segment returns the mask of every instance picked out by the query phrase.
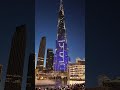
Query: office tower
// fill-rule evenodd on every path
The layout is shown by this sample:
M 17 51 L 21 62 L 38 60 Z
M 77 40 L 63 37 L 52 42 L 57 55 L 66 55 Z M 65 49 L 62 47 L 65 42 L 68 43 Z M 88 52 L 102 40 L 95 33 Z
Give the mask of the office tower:
M 28 68 L 27 79 L 26 90 L 34 90 L 35 88 L 35 54 L 33 53 L 31 53 L 29 57 Z
M 3 67 L 0 63 L 0 81 L 1 83 L 2 73 L 2 67 Z
M 39 69 L 37 70 L 42 71 L 44 66 L 44 58 L 45 54 L 46 42 L 46 37 L 42 37 L 40 44 L 38 55 L 38 57 L 36 69 Z
M 22 79 L 23 75 L 23 70 L 24 62 L 25 58 L 24 60 L 25 55 L 26 39 L 26 25 L 23 25 L 16 27 L 16 31 L 13 36 L 11 45 L 11 49 L 10 51 L 8 64 L 6 77 L 4 90 L 21 90 Z
M 47 49 L 47 54 L 46 63 L 46 67 L 47 71 L 52 71 L 53 69 L 53 64 L 54 56 L 53 49 Z
M 56 42 L 56 46 L 54 58 L 54 70 L 60 72 L 62 71 L 63 72 L 67 71 L 67 66 L 70 59 L 68 55 L 67 39 L 65 24 L 65 19 L 63 5 L 63 1 L 61 0 L 60 2 L 60 6 L 58 18 L 58 27 L 57 25 L 58 30 Z

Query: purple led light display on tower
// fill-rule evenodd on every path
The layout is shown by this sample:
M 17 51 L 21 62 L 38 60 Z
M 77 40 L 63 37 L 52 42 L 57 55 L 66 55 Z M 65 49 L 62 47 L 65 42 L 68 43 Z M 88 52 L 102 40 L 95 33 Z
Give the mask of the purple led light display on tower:
M 57 38 L 56 42 L 56 46 L 54 58 L 54 70 L 57 71 L 66 71 L 67 70 L 67 66 L 70 59 L 68 55 L 67 41 L 66 34 L 65 22 L 64 13 L 63 5 L 63 1 L 61 0 L 60 3 L 59 15 L 58 20 L 58 27 L 57 25 L 58 29 Z

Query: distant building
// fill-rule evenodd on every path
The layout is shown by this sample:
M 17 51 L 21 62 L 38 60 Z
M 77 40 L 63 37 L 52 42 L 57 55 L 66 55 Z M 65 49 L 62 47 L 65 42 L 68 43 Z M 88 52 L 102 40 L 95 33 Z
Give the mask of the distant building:
M 16 27 L 16 31 L 13 36 L 11 45 L 11 49 L 10 51 L 8 64 L 6 77 L 4 90 L 21 90 L 22 81 L 23 75 L 23 70 L 24 62 L 25 58 L 24 60 L 25 55 L 26 41 L 26 25 L 23 25 Z
M 2 75 L 2 67 L 3 67 L 0 63 L 0 81 L 1 83 Z
M 72 63 L 68 64 L 68 78 L 71 79 L 75 80 L 73 79 L 78 80 L 85 80 L 85 61 L 80 61 L 76 63 Z
M 47 49 L 47 54 L 46 63 L 46 67 L 47 71 L 52 71 L 53 69 L 53 64 L 54 56 L 53 49 Z
M 27 79 L 26 90 L 34 90 L 35 86 L 35 54 L 33 53 L 31 53 L 29 57 L 28 68 Z
M 78 63 L 82 61 L 86 61 L 85 60 L 78 57 L 76 59 L 76 63 Z
M 46 37 L 42 37 L 40 44 L 38 55 L 38 57 L 36 69 L 40 70 L 38 71 L 43 71 L 44 63 L 45 50 L 46 46 Z

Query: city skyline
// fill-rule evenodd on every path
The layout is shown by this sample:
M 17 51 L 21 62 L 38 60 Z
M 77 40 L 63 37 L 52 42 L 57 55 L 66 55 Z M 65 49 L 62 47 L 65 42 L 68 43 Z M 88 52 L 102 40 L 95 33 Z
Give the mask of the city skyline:
M 69 2 L 69 4 L 67 1 L 63 0 L 64 9 L 65 13 L 65 19 L 66 25 L 67 39 L 69 51 L 68 54 L 70 56 L 71 62 L 75 62 L 75 60 L 78 56 L 79 57 L 82 59 L 86 58 L 85 57 L 85 24 L 84 26 L 85 22 L 84 7 L 84 1 L 82 0 L 74 2 L 71 0 Z M 55 52 L 55 48 L 57 36 L 57 26 L 59 6 L 60 0 L 54 0 L 50 2 L 51 3 L 47 5 L 46 1 L 48 0 L 43 1 L 37 0 L 36 1 L 36 10 L 35 24 L 36 22 L 35 31 L 35 50 L 36 56 L 37 58 L 39 47 L 39 42 L 42 36 L 46 36 L 46 49 L 48 48 L 52 48 L 53 50 L 53 52 Z M 76 4 L 73 8 L 72 3 Z M 45 61 L 46 63 L 46 53 L 45 55 Z M 49 9 L 46 7 L 47 6 L 49 7 Z M 45 63 L 43 64 L 45 65 Z M 74 37 L 71 37 L 72 36 Z
M 120 49 L 119 38 L 120 37 L 119 32 L 120 26 L 119 28 L 120 22 L 119 3 L 115 1 L 116 2 L 112 1 L 109 2 L 104 0 L 105 1 L 97 0 L 99 1 L 92 0 L 94 1 L 88 0 L 87 1 L 81 0 L 64 0 L 65 15 L 67 32 L 68 36 L 67 35 L 69 47 L 69 54 L 73 62 L 75 61 L 76 57 L 84 58 L 85 57 L 86 58 L 85 65 L 86 63 L 85 68 L 86 72 L 85 75 L 86 83 L 86 87 L 93 87 L 97 86 L 98 82 L 98 75 L 104 74 L 111 78 L 111 79 L 120 76 L 119 63 L 120 63 L 119 56 Z M 1 0 L 0 6 L 1 11 L 0 18 L 1 16 L 1 20 L 0 27 L 1 25 L 0 42 L 1 42 L 0 47 L 0 63 L 3 67 L 2 68 L 2 76 L 0 84 L 0 90 L 3 90 L 4 85 L 6 76 L 7 66 L 8 64 L 11 45 L 12 37 L 16 29 L 15 27 L 25 24 L 27 25 L 27 41 L 24 68 L 24 72 L 22 86 L 22 90 L 25 90 L 26 86 L 26 84 L 28 65 L 29 55 L 31 52 L 38 53 L 40 40 L 42 36 L 46 36 L 47 42 L 47 48 L 51 48 L 54 49 L 55 45 L 56 36 L 57 30 L 58 12 L 59 8 L 59 0 L 14 0 L 12 1 L 8 0 L 6 4 L 6 0 Z M 79 43 L 83 43 L 85 45 L 83 45 Z M 83 26 L 85 27 L 80 27 Z M 34 31 L 37 30 L 36 32 Z M 76 51 L 78 52 L 73 52 Z

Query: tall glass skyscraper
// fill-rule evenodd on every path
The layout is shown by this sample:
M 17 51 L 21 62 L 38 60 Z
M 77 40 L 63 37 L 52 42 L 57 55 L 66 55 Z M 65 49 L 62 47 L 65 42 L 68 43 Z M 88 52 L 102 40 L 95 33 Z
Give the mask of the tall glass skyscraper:
M 39 50 L 38 55 L 38 59 L 36 69 L 40 70 L 38 71 L 43 71 L 44 63 L 44 59 L 46 46 L 46 37 L 42 37 L 41 41 L 40 42 Z
M 54 58 L 54 70 L 57 71 L 63 71 L 63 72 L 67 70 L 67 66 L 70 59 L 68 55 L 67 40 L 66 30 L 65 25 L 65 18 L 64 14 L 63 1 L 61 0 L 60 2 L 60 6 L 58 20 L 58 27 L 57 25 L 58 29 L 58 30 L 56 42 L 56 46 Z
M 54 56 L 53 49 L 48 48 L 47 51 L 46 66 L 47 71 L 52 71 L 53 69 L 53 64 Z
M 23 69 L 25 58 L 24 60 L 25 55 L 26 43 L 26 25 L 22 25 L 17 27 L 16 26 L 16 31 L 13 36 L 12 40 L 10 53 L 9 58 L 8 64 L 6 77 L 4 90 L 21 90 L 22 84 L 23 73 Z

